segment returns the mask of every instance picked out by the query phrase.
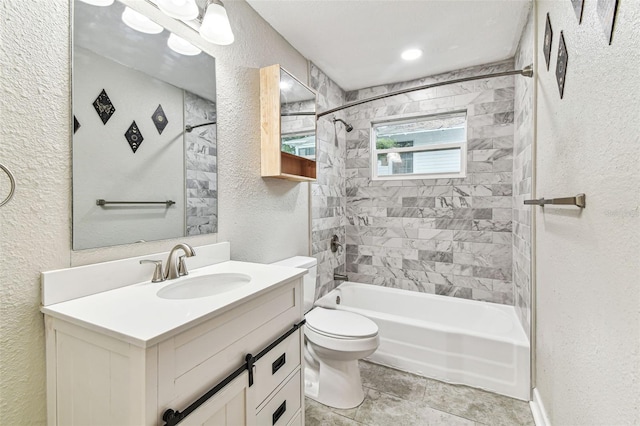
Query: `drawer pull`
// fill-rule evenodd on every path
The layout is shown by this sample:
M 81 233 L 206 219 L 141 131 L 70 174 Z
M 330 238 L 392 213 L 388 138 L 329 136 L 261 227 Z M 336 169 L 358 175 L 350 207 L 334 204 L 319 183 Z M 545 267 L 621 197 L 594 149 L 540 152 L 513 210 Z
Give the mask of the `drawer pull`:
M 286 353 L 284 353 L 272 363 L 272 375 L 274 375 L 281 367 L 285 365 L 286 361 Z
M 276 423 L 279 419 L 286 411 L 286 400 L 285 400 L 272 415 L 272 425 L 275 425 Z

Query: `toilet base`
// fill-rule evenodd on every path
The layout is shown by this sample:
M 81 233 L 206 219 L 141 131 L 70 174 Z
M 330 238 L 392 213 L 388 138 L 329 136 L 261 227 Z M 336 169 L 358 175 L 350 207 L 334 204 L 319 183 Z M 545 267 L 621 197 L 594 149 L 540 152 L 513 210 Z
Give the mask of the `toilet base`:
M 308 364 L 305 367 L 305 396 L 306 396 L 320 403 L 334 408 L 343 409 L 348 409 L 357 407 L 364 401 L 364 391 L 362 385 L 359 367 L 357 360 L 342 361 L 328 360 L 319 360 L 316 366 Z

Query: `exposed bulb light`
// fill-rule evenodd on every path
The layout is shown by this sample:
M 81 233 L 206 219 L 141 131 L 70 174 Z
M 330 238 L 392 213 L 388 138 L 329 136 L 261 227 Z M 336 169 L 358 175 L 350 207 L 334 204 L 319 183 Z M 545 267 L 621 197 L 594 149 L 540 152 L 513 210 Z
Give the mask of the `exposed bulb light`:
M 404 51 L 403 51 L 401 55 L 402 59 L 409 61 L 417 59 L 422 56 L 422 50 L 418 49 L 408 49 Z
M 103 7 L 110 6 L 114 3 L 114 0 L 80 0 L 83 2 L 90 5 Z
M 217 0 L 209 0 L 208 6 L 199 31 L 201 36 L 207 41 L 220 45 L 228 45 L 234 42 L 234 37 L 226 11 L 221 1 Z
M 190 56 L 201 54 L 201 50 L 189 42 L 178 36 L 172 33 L 169 36 L 167 44 L 170 49 L 179 54 Z
M 122 15 L 122 20 L 126 25 L 135 30 L 141 32 L 149 34 L 158 34 L 163 31 L 163 27 L 150 20 L 150 19 L 128 7 L 126 7 Z
M 160 10 L 170 17 L 182 20 L 193 20 L 197 18 L 199 14 L 198 7 L 195 0 L 156 0 L 156 3 Z

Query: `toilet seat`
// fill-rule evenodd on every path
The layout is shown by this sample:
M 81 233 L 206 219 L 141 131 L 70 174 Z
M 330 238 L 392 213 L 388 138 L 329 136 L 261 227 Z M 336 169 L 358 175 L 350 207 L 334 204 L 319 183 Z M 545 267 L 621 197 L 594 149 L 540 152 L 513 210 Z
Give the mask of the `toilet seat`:
M 378 328 L 375 322 L 361 315 L 345 311 L 328 309 L 316 307 L 305 315 L 306 322 L 304 335 L 307 339 L 314 344 L 323 348 L 339 352 L 357 352 L 374 350 L 379 346 Z
M 376 336 L 378 332 L 377 324 L 368 318 L 361 315 L 346 311 L 340 310 L 328 309 L 320 307 L 316 307 L 305 315 L 306 323 L 308 327 L 317 333 L 331 338 L 340 339 L 362 339 Z

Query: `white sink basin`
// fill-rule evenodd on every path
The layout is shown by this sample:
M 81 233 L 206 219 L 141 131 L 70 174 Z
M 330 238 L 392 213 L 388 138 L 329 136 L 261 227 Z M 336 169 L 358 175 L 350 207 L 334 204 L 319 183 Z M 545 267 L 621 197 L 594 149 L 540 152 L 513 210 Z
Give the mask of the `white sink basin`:
M 243 287 L 251 282 L 251 276 L 239 273 L 218 273 L 189 278 L 182 278 L 177 282 L 162 288 L 156 293 L 158 297 L 166 299 L 189 299 L 205 297 L 217 295 Z

